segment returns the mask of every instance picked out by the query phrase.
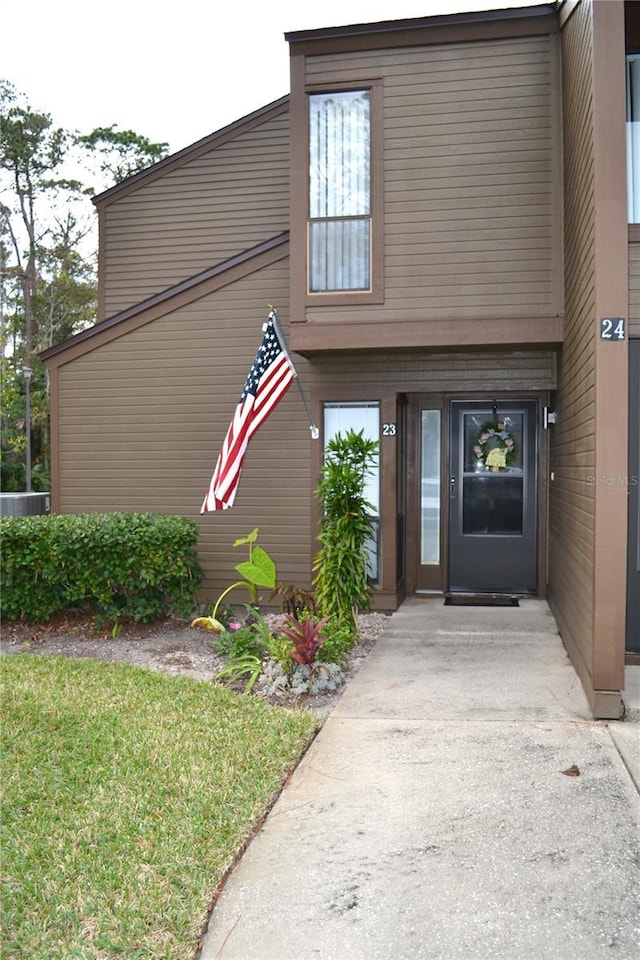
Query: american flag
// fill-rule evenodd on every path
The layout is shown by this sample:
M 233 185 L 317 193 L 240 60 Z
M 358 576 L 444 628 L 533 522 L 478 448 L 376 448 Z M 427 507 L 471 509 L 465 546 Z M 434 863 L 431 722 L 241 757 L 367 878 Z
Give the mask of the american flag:
M 288 389 L 296 375 L 296 371 L 280 341 L 275 314 L 271 313 L 265 326 L 263 339 L 246 381 L 237 407 L 219 455 L 210 485 L 201 509 L 201 514 L 233 506 L 244 457 L 250 438 L 266 419 Z

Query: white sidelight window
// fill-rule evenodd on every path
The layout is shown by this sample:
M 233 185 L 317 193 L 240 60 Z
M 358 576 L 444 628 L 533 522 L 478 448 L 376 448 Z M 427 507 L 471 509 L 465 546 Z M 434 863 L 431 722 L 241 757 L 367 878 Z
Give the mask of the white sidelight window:
M 421 414 L 421 538 L 420 561 L 422 565 L 438 566 L 441 559 L 440 530 L 441 518 L 441 411 L 437 409 L 422 409 Z
M 628 219 L 629 223 L 640 223 L 640 54 L 627 55 L 627 175 Z
M 324 440 L 325 450 L 329 441 L 339 433 L 343 436 L 351 429 L 357 433 L 362 431 L 365 439 L 380 442 L 380 422 L 379 402 L 324 403 Z M 365 546 L 368 560 L 368 574 L 371 582 L 376 584 L 379 580 L 380 487 L 380 461 L 378 456 L 365 484 L 364 496 L 374 509 L 371 515 L 371 538 Z
M 309 292 L 316 293 L 339 291 L 368 291 L 371 286 L 371 92 L 366 90 L 314 94 L 309 96 Z

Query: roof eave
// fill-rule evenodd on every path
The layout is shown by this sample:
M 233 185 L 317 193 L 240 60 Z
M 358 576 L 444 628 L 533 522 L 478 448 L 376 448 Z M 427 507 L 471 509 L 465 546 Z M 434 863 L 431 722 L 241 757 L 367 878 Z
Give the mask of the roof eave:
M 426 17 L 355 24 L 335 27 L 312 29 L 285 33 L 285 40 L 290 43 L 306 43 L 310 41 L 398 32 L 413 29 L 429 28 L 442 26 L 467 25 L 504 20 L 515 20 L 540 16 L 548 16 L 557 12 L 557 2 L 552 2 L 523 7 L 448 14 Z
M 178 283 L 143 301 L 123 310 L 112 316 L 39 353 L 39 357 L 45 362 L 66 352 L 112 328 L 121 325 L 126 321 L 171 301 L 183 294 L 191 296 L 190 292 L 208 281 L 212 281 L 241 266 L 247 267 L 252 261 L 265 254 L 275 251 L 289 242 L 289 230 L 275 236 L 233 256 L 222 262 Z
M 120 194 L 137 188 L 141 183 L 163 175 L 171 169 L 207 150 L 215 147 L 217 141 L 230 139 L 239 134 L 248 126 L 267 119 L 270 115 L 279 113 L 288 106 L 289 98 L 288 94 L 275 101 L 271 102 L 197 141 L 127 178 L 92 198 L 92 202 L 99 207 L 117 198 Z

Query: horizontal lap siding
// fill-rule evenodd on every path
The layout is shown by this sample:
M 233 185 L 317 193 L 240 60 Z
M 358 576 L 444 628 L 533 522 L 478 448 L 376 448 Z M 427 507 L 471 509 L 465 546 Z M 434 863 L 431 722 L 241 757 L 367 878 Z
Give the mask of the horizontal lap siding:
M 251 441 L 234 509 L 200 517 L 199 510 L 221 445 L 259 342 L 267 301 L 281 305 L 280 317 L 286 337 L 289 329 L 287 307 L 288 261 L 282 261 L 130 332 L 58 368 L 60 512 L 147 511 L 181 514 L 195 519 L 200 527 L 199 553 L 207 574 L 202 598 L 212 602 L 229 582 L 242 551 L 231 548 L 233 541 L 259 525 L 261 542 L 276 559 L 280 580 L 308 587 L 315 544 L 311 533 L 315 503 L 311 494 L 316 479 L 310 475 L 312 440 L 303 403 L 295 384 Z M 554 351 L 513 352 L 432 353 L 416 351 L 378 355 L 336 356 L 315 362 L 294 358 L 306 398 L 342 399 L 345 385 L 358 388 L 365 399 L 377 399 L 390 391 L 544 390 L 556 387 Z
M 148 511 L 181 514 L 196 520 L 200 528 L 199 551 L 207 576 L 202 597 L 211 602 L 235 576 L 233 566 L 245 557 L 241 549 L 232 549 L 232 542 L 259 525 L 261 544 L 273 554 L 281 581 L 307 584 L 311 558 L 309 537 L 311 514 L 308 420 L 297 389 L 293 386 L 250 444 L 235 505 L 231 511 L 198 515 L 220 448 L 260 341 L 268 303 L 282 304 L 282 326 L 287 330 L 288 263 L 282 261 L 133 331 L 59 368 L 59 445 L 61 512 L 110 511 Z
M 101 253 L 102 283 L 106 292 L 105 317 L 110 316 L 288 229 L 289 196 L 289 159 L 288 114 L 271 119 L 175 169 L 106 206 L 103 214 L 105 239 Z
M 587 478 L 595 472 L 595 348 L 593 329 L 595 320 L 594 213 L 592 110 L 591 94 L 591 25 L 588 4 L 582 4 L 570 18 L 563 32 L 563 82 L 565 102 L 565 271 L 566 281 L 565 340 L 560 359 L 557 404 L 557 423 L 552 432 L 552 469 L 556 477 L 550 486 L 550 594 L 561 632 L 574 658 L 590 674 L 592 665 L 594 546 L 594 487 Z
M 408 352 L 400 351 L 388 354 L 362 354 L 357 357 L 343 355 L 315 361 L 307 375 L 307 380 L 316 389 L 321 389 L 325 399 L 328 388 L 335 390 L 335 399 L 340 399 L 345 387 L 350 390 L 356 387 L 362 390 L 363 400 L 377 400 L 391 387 L 399 393 L 466 393 L 473 391 L 507 392 L 511 393 L 553 390 L 556 386 L 556 357 L 554 351 L 511 351 L 507 354 L 495 351 L 472 351 L 462 353 L 415 351 Z
M 445 316 L 471 317 L 554 316 L 561 312 L 561 278 L 556 261 L 561 230 L 558 175 L 559 137 L 557 123 L 554 38 L 531 38 L 307 58 L 307 79 L 309 83 L 384 78 L 384 305 L 349 307 L 350 317 L 374 320 L 392 314 L 396 320 L 435 319 Z M 306 312 L 310 320 L 327 320 L 341 311 L 327 307 L 311 308 Z
M 640 242 L 631 242 L 629 245 L 629 314 L 631 333 L 636 336 L 640 336 Z

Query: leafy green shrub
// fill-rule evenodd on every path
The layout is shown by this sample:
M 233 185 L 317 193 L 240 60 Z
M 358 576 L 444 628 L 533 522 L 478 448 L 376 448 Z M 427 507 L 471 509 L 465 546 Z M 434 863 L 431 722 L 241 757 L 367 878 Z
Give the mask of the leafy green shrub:
M 264 646 L 256 632 L 251 626 L 241 626 L 234 630 L 228 629 L 217 635 L 212 642 L 212 646 L 217 653 L 230 659 L 247 656 L 261 656 L 264 651 Z
M 269 655 L 271 659 L 279 664 L 286 675 L 290 676 L 293 671 L 295 663 L 292 655 L 295 648 L 291 640 L 287 637 L 283 635 L 275 635 L 272 639 L 269 645 Z
M 327 452 L 316 494 L 321 503 L 323 512 L 321 529 L 318 538 L 321 546 L 314 560 L 316 603 L 321 615 L 331 615 L 355 631 L 355 619 L 358 608 L 368 609 L 370 592 L 367 575 L 367 560 L 364 548 L 370 534 L 370 516 L 373 509 L 364 497 L 366 477 L 373 467 L 379 450 L 378 442 L 365 439 L 363 433 L 350 430 L 343 437 L 339 432 L 327 445 Z
M 349 624 L 332 617 L 326 624 L 323 630 L 324 642 L 322 646 L 322 660 L 327 663 L 344 665 L 351 650 L 358 642 L 356 634 Z
M 0 614 L 8 619 L 48 620 L 54 613 L 83 604 L 106 618 L 131 617 L 138 621 L 148 621 L 171 612 L 187 617 L 193 611 L 203 574 L 196 553 L 197 525 L 182 516 L 128 513 L 53 515 L 0 518 L 0 530 L 3 546 L 0 568 Z

